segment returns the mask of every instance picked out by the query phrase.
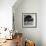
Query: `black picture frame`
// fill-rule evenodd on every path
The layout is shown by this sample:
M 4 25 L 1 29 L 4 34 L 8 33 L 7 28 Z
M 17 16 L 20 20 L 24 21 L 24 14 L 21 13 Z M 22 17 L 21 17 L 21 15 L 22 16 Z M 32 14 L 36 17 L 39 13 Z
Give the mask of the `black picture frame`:
M 36 28 L 37 26 L 37 13 L 22 13 L 22 27 L 27 28 Z

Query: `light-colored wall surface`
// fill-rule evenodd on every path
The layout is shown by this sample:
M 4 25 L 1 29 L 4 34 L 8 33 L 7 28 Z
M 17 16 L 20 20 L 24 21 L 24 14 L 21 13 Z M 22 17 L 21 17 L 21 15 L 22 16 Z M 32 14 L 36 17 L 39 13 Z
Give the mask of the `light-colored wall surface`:
M 45 40 L 46 37 L 45 37 L 46 33 L 45 32 L 46 32 L 45 30 L 46 30 L 45 28 L 46 26 L 45 25 L 46 25 L 45 21 L 46 22 L 45 20 L 46 15 L 45 15 L 45 6 L 44 5 L 45 5 L 45 0 L 44 1 L 43 0 L 41 1 L 41 0 L 24 0 L 21 2 L 21 0 L 16 3 L 15 4 L 13 7 L 14 20 L 15 20 L 14 24 L 15 24 L 15 30 L 17 30 L 18 32 L 22 32 L 23 33 L 23 37 L 26 39 L 27 38 L 27 39 L 30 39 L 35 41 L 36 46 L 46 46 L 46 44 L 45 43 L 46 41 Z M 22 13 L 37 13 L 37 28 L 24 28 L 22 27 Z M 44 35 L 44 38 L 43 38 Z M 18 2 L 20 2 L 18 3 Z M 21 2 L 21 3 L 20 3 Z M 44 33 L 45 33 L 45 34 Z M 43 39 L 44 39 L 44 40 Z M 42 45 L 41 45 L 42 44 Z
M 41 34 L 42 42 L 42 46 L 46 46 L 46 0 L 42 0 L 41 3 Z
M 12 28 L 12 8 L 13 4 L 17 1 L 15 0 L 0 0 L 0 27 L 6 27 L 10 29 Z

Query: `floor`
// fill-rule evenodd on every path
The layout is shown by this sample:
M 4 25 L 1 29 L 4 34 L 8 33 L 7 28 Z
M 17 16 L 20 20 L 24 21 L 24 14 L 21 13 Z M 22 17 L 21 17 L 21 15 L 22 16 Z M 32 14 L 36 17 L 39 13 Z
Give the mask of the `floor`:
M 2 43 L 0 46 L 16 46 L 15 41 L 15 39 L 11 40 L 6 40 L 6 42 Z

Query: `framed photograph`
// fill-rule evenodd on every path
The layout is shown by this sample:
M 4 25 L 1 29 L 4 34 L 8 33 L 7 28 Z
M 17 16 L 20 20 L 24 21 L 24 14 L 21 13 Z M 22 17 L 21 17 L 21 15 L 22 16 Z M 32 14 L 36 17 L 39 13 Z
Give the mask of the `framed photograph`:
M 26 27 L 29 28 L 27 27 L 32 28 L 34 27 L 35 29 L 37 26 L 37 13 L 22 13 L 22 27 Z

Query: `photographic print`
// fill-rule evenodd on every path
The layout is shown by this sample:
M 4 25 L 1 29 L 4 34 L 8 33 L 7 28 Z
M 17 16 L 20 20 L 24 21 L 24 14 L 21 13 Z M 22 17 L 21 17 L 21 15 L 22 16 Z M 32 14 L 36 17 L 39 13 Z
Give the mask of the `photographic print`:
M 25 27 L 36 27 L 37 25 L 37 13 L 23 13 L 22 16 L 22 26 Z

